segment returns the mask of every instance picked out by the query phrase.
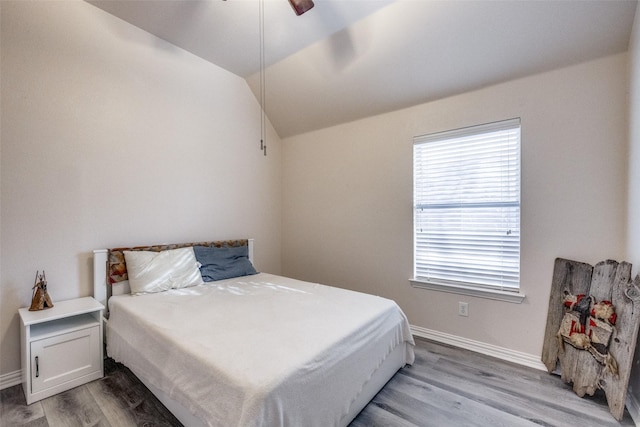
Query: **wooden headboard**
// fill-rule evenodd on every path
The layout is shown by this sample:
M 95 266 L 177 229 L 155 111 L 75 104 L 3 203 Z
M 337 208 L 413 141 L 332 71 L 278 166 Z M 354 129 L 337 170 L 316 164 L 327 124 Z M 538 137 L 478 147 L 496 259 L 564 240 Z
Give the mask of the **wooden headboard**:
M 233 247 L 248 246 L 248 253 L 249 259 L 253 264 L 253 239 L 242 239 L 238 240 L 228 240 L 190 243 L 166 244 L 146 246 L 137 246 L 127 248 L 123 247 L 111 249 L 102 249 L 94 250 L 93 264 L 94 270 L 94 298 L 107 307 L 107 300 L 112 295 L 124 294 L 129 292 L 127 271 L 124 256 L 124 251 L 154 251 L 158 252 L 172 249 L 195 246 Z

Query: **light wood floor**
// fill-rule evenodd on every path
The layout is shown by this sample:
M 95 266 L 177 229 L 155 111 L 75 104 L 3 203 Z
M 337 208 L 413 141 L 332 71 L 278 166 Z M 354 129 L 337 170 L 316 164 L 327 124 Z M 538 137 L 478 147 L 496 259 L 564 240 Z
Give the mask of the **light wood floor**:
M 603 394 L 597 393 L 595 397 L 579 398 L 556 376 L 467 351 L 416 338 L 416 363 L 398 372 L 394 377 L 352 423 L 350 427 L 403 426 L 484 426 L 563 426 L 589 427 L 596 426 L 634 426 L 633 422 L 627 410 L 622 423 L 617 422 L 610 414 Z M 155 398 L 126 367 L 107 359 L 105 363 L 105 377 L 101 379 L 27 406 L 20 385 L 0 391 L 0 426 L 65 426 L 180 426 L 179 422 Z

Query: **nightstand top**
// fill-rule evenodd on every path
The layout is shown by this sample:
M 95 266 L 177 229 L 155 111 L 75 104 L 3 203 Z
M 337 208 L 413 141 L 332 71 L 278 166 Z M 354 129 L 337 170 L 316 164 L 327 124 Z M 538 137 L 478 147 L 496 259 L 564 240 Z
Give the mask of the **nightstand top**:
M 35 311 L 29 311 L 28 307 L 19 309 L 19 313 L 22 323 L 26 326 L 68 317 L 88 313 L 104 310 L 104 306 L 92 297 L 83 297 L 74 299 L 62 301 L 53 301 L 54 306 L 47 309 Z

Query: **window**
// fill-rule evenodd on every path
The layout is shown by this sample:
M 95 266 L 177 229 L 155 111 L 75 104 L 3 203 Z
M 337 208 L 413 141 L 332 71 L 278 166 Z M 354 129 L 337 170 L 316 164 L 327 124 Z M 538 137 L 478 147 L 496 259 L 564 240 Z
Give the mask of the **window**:
M 414 138 L 414 282 L 452 289 L 476 290 L 501 293 L 519 291 L 520 265 L 520 118 L 423 136 Z

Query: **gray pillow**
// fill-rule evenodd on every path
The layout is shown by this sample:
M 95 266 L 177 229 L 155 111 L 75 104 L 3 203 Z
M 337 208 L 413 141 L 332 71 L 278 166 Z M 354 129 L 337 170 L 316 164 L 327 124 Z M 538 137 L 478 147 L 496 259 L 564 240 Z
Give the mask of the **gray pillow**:
M 193 246 L 196 259 L 201 265 L 200 270 L 203 280 L 207 282 L 242 276 L 257 274 L 257 273 L 248 257 L 248 246 L 228 247 L 200 246 Z

